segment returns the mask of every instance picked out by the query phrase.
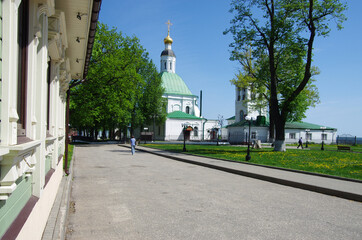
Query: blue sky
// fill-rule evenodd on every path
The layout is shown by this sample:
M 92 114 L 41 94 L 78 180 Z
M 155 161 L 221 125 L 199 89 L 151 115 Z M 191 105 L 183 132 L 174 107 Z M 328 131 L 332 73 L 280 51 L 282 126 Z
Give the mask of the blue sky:
M 224 119 L 234 116 L 235 89 L 230 83 L 240 65 L 229 60 L 229 45 L 232 41 L 231 35 L 223 35 L 223 31 L 229 27 L 232 14 L 228 12 L 230 8 L 230 1 L 224 0 L 167 0 L 103 0 L 99 20 L 111 27 L 115 27 L 124 34 L 138 37 L 141 43 L 150 55 L 159 70 L 160 60 L 160 54 L 164 48 L 163 40 L 167 35 L 167 27 L 166 23 L 169 19 L 172 23 L 170 35 L 174 41 L 172 47 L 176 55 L 176 73 L 181 77 L 196 96 L 203 90 L 203 116 L 209 119 L 217 119 L 220 114 Z M 344 13 L 348 19 L 344 24 L 344 30 L 338 31 L 332 22 L 332 30 L 328 38 L 317 38 L 314 45 L 314 65 L 320 69 L 320 75 L 316 76 L 316 84 L 319 90 L 321 103 L 307 111 L 307 118 L 302 121 L 338 128 L 338 134 L 348 134 L 362 136 L 362 18 L 360 12 L 362 8 L 362 0 L 348 0 L 349 9 Z

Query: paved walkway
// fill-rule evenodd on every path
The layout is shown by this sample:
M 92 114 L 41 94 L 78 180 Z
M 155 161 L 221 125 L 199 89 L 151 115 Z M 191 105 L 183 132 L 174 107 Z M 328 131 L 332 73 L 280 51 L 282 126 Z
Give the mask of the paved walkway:
M 84 145 L 76 148 L 73 172 L 74 178 L 71 198 L 67 239 L 202 239 L 362 239 L 362 203 L 303 190 L 239 175 L 238 171 L 246 172 L 258 167 L 204 158 L 167 153 L 157 150 L 151 150 L 158 154 L 168 154 L 167 158 L 138 150 L 133 157 L 128 148 L 116 145 Z M 349 192 L 358 195 L 361 183 L 348 182 L 337 184 L 341 187 L 345 186 Z M 330 186 L 341 180 L 329 179 L 322 184 Z M 285 176 L 298 173 L 285 172 L 278 174 L 278 177 Z M 260 175 L 274 169 L 262 168 Z M 213 169 L 201 165 L 211 165 L 218 166 Z M 226 169 L 234 169 L 233 175 Z M 307 179 L 316 177 L 308 175 Z
M 303 189 L 339 197 L 351 200 L 362 202 L 362 181 L 345 179 L 336 177 L 328 177 L 325 175 L 303 173 L 300 171 L 288 171 L 273 167 L 263 167 L 248 163 L 244 163 L 214 159 L 178 153 L 174 153 L 146 147 L 138 146 L 138 150 L 170 158 L 176 160 L 190 163 L 220 170 L 240 175 L 254 178 L 284 185 Z M 123 145 L 124 147 L 128 147 L 128 145 Z

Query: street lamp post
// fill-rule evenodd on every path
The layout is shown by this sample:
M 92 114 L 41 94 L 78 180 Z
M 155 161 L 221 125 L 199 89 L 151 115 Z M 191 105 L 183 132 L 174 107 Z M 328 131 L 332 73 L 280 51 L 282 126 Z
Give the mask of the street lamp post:
M 246 116 L 245 118 L 248 122 L 249 120 L 249 132 L 248 136 L 249 134 L 248 139 L 249 137 L 248 142 L 248 143 L 247 156 L 246 154 L 245 160 L 248 161 L 251 159 L 250 153 L 250 149 L 251 133 L 250 135 L 251 129 L 251 123 L 253 119 L 250 117 Z
M 220 129 L 216 128 L 217 132 L 216 136 L 217 134 L 217 146 L 219 146 L 219 130 Z
M 325 131 L 326 127 L 320 127 L 322 130 L 322 143 L 321 150 L 324 151 L 324 129 Z
M 183 128 L 183 135 L 184 141 L 183 148 L 183 152 L 186 152 L 186 139 L 185 134 L 186 136 L 186 130 L 189 125 L 190 125 L 187 121 L 186 123 L 183 123 L 181 124 Z
M 309 134 L 308 134 L 310 130 L 311 129 L 307 129 L 305 130 L 306 132 L 306 148 L 308 148 L 308 140 Z
M 183 129 L 183 133 L 184 141 L 183 148 L 183 152 L 186 152 L 186 140 L 185 135 L 186 131 L 186 127 L 184 124 Z
M 146 130 L 148 133 L 148 129 L 146 126 L 144 129 L 144 136 L 145 140 L 144 138 L 144 144 L 146 144 L 146 137 L 147 139 Z

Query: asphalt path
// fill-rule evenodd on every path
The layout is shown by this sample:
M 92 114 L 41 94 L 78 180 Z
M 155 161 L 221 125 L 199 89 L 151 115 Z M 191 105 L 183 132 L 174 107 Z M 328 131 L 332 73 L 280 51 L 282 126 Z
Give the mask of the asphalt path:
M 74 176 L 71 197 L 71 209 L 68 219 L 67 239 L 129 239 L 133 240 L 142 239 L 291 239 L 362 239 L 362 207 L 361 203 L 245 177 L 177 161 L 143 152 L 137 152 L 132 156 L 129 149 L 115 145 L 81 145 L 76 147 L 73 171 Z

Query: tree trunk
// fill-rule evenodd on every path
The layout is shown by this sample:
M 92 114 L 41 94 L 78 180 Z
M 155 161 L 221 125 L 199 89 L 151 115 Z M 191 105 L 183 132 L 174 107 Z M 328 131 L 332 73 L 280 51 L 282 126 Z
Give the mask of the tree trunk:
M 281 119 L 282 117 L 279 116 L 279 117 L 275 123 L 276 137 L 276 139 L 274 143 L 274 151 L 286 151 L 285 140 L 285 120 Z
M 272 143 L 274 142 L 275 138 L 275 127 L 274 118 L 272 116 L 271 111 L 269 111 L 269 125 L 270 123 L 269 128 L 269 142 Z M 270 104 L 269 105 L 269 109 L 271 109 Z
M 106 138 L 106 127 L 103 127 L 102 135 L 102 139 L 105 140 Z
M 123 139 L 124 143 L 126 143 L 127 137 L 127 127 L 124 127 L 123 130 Z

